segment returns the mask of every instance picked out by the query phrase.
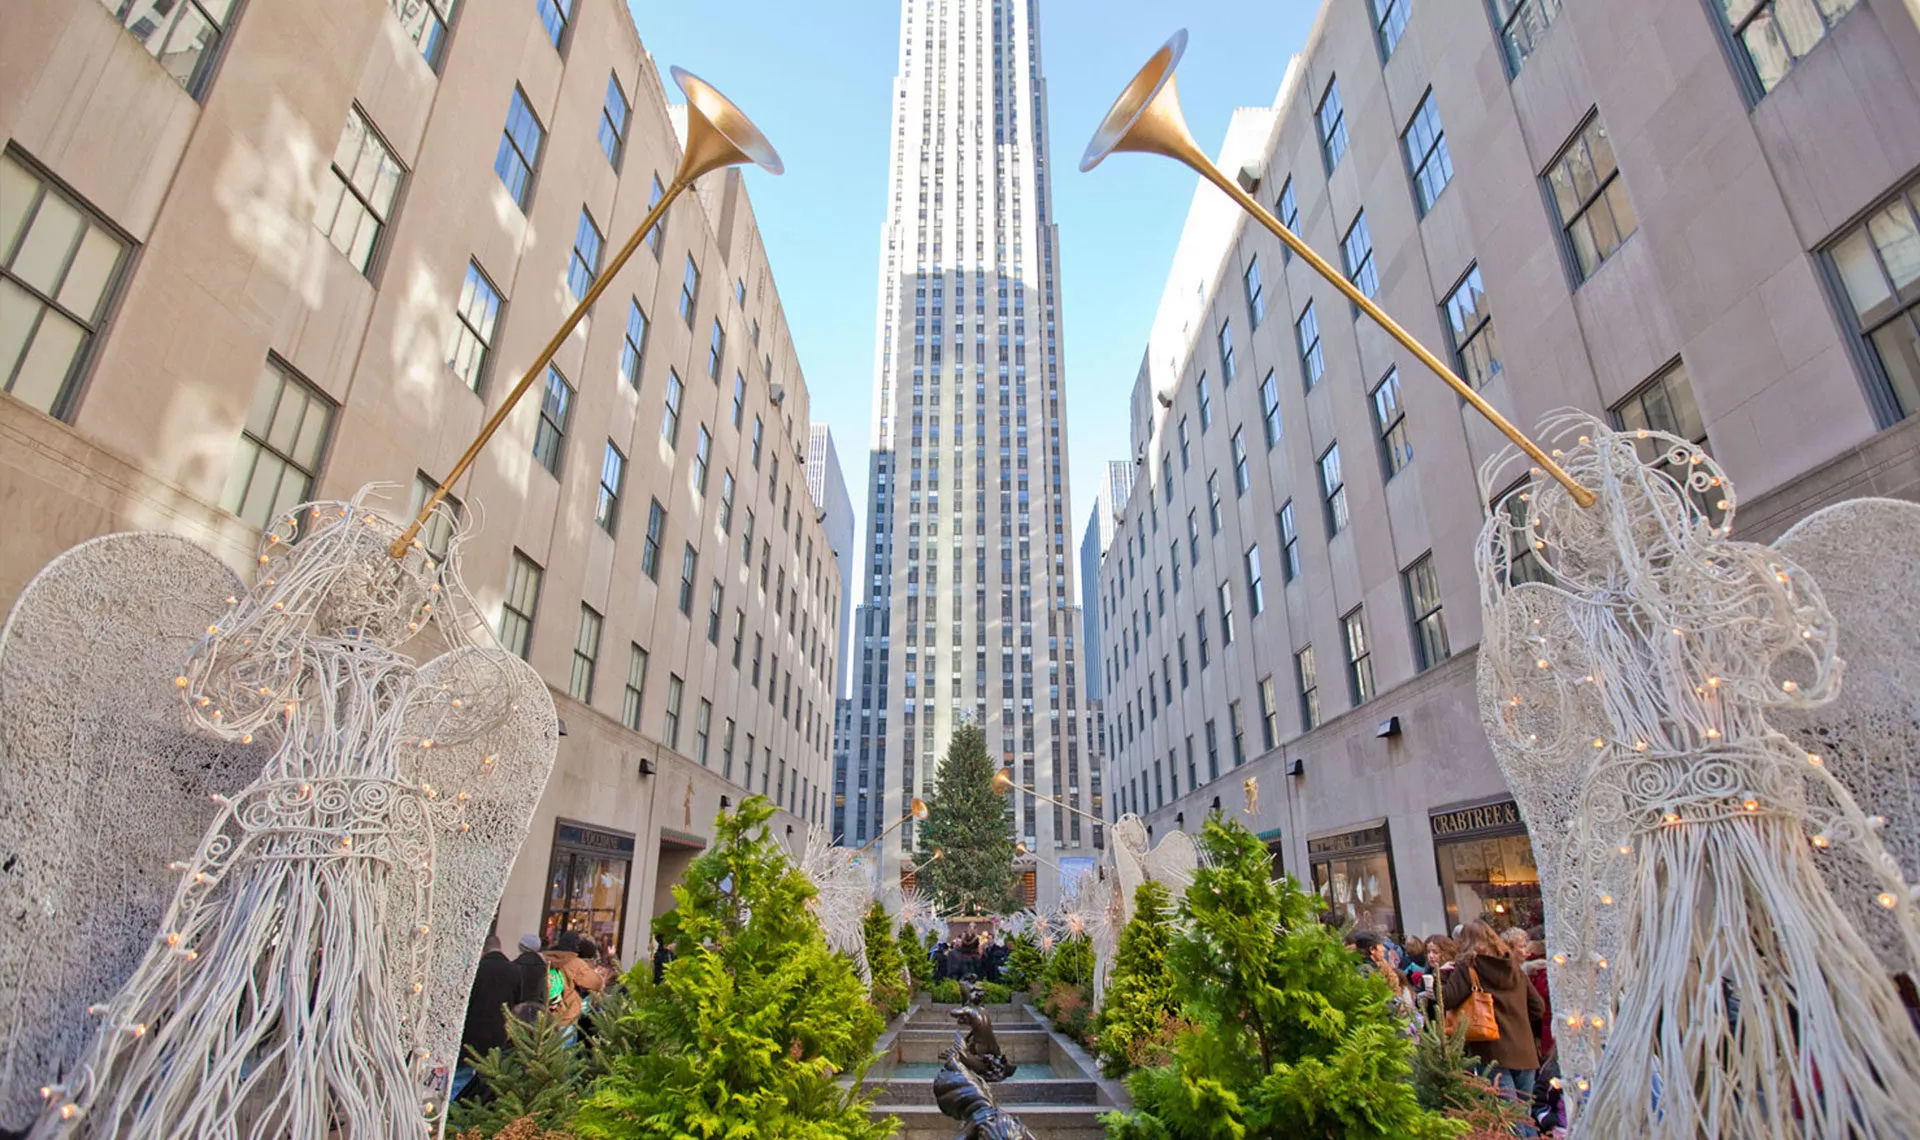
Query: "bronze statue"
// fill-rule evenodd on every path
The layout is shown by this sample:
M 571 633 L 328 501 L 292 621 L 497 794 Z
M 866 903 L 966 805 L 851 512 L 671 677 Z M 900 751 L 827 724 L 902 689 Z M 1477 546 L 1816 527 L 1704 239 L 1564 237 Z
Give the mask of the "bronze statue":
M 968 974 L 960 981 L 960 987 L 963 997 L 963 1005 L 977 1007 L 984 1004 L 984 986 L 974 974 Z
M 944 1114 L 963 1123 L 964 1127 L 954 1140 L 1036 1140 L 1019 1119 L 999 1108 L 986 1084 L 977 1073 L 962 1063 L 962 1051 L 956 1047 L 942 1053 L 943 1067 L 932 1083 L 936 1104 Z
M 968 1006 L 952 1011 L 952 1015 L 965 1029 L 964 1035 L 956 1032 L 955 1045 L 950 1051 L 959 1063 L 988 1083 L 1004 1081 L 1018 1068 L 1009 1061 L 998 1045 L 997 1037 L 988 1019 L 978 1008 Z

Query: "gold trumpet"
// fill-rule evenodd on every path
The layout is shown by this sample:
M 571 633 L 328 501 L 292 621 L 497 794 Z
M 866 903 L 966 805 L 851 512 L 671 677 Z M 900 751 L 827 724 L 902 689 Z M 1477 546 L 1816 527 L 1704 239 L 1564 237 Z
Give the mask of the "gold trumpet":
M 676 66 L 669 72 L 687 99 L 687 142 L 680 165 L 662 195 L 617 254 L 596 277 L 591 286 L 423 506 L 414 520 L 388 550 L 393 558 L 402 558 L 433 510 L 468 469 L 522 397 L 550 363 L 555 354 L 659 221 L 673 201 L 703 173 L 749 161 L 776 175 L 783 173 L 783 163 L 769 141 L 732 102 L 703 80 Z
M 1565 488 L 1580 506 L 1591 507 L 1596 497 L 1431 352 L 1206 157 L 1190 135 L 1179 106 L 1174 72 L 1188 41 L 1183 28 L 1153 55 L 1126 86 L 1097 129 L 1079 165 L 1083 172 L 1090 171 L 1113 152 L 1138 152 L 1158 154 L 1178 160 L 1224 192 L 1436 374 Z
M 884 829 L 856 851 L 856 855 L 863 854 L 879 843 L 884 837 L 911 820 L 925 821 L 930 814 L 929 805 L 920 797 L 912 797 L 908 811 L 902 817 Z
M 996 771 L 991 783 L 991 787 L 995 794 L 1004 796 L 1015 790 L 1031 795 L 1040 800 L 1101 825 L 1108 823 L 1098 816 L 1063 802 L 1051 796 L 1038 792 L 1035 788 L 1016 782 L 1012 767 L 1002 767 Z

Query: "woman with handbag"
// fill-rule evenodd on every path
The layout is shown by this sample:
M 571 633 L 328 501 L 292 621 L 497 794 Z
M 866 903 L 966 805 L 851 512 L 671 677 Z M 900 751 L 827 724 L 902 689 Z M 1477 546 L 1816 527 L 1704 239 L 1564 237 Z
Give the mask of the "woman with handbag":
M 1462 1020 L 1468 1022 L 1466 1052 L 1484 1062 L 1487 1077 L 1504 1091 L 1515 1095 L 1525 1104 L 1532 1104 L 1535 1079 L 1540 1060 L 1534 1029 L 1545 1015 L 1541 998 L 1499 935 L 1488 925 L 1478 920 L 1466 923 L 1459 936 L 1460 953 L 1452 970 L 1445 973 L 1442 994 L 1449 1032 Z

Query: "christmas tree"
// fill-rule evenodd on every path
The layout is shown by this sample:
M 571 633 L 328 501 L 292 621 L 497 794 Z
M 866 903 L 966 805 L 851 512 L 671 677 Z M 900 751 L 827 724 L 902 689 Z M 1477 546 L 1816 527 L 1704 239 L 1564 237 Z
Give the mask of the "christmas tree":
M 677 908 L 655 922 L 677 954 L 658 987 L 639 981 L 650 965 L 642 961 L 628 980 L 634 999 L 622 1016 L 642 1024 L 620 1028 L 647 1042 L 647 1051 L 617 1056 L 580 1105 L 571 1127 L 583 1139 L 830 1135 L 855 1140 L 882 1140 L 892 1134 L 895 1121 L 871 1122 L 866 1101 L 836 1083 L 837 1074 L 865 1069 L 882 1025 L 849 961 L 830 951 L 808 904 L 816 890 L 766 833 L 773 807 L 757 795 L 718 820 L 714 846 L 694 861 L 673 893 Z
M 1455 1137 L 1462 1127 L 1420 1107 L 1410 1080 L 1409 1042 L 1389 1006 L 1386 984 L 1375 972 L 1362 970 L 1334 933 L 1315 922 L 1316 902 L 1290 880 L 1272 881 L 1267 851 L 1246 827 L 1214 817 L 1206 823 L 1201 845 L 1206 858 L 1179 906 L 1186 927 L 1169 940 L 1165 956 L 1175 995 L 1194 1025 L 1176 1038 L 1170 1063 L 1137 1071 L 1126 1080 L 1136 1105 L 1132 1113 L 1107 1115 L 1108 1135 L 1123 1140 L 1181 1140 L 1233 1136 L 1256 1140 L 1284 1137 L 1387 1137 L 1426 1140 Z
M 1179 1002 L 1164 958 L 1169 940 L 1170 904 L 1166 887 L 1150 880 L 1136 889 L 1134 917 L 1123 930 L 1097 1022 L 1098 1057 L 1108 1077 L 1119 1077 L 1141 1066 L 1163 1063 L 1181 1023 Z
M 490 1050 L 472 1057 L 477 1085 L 493 1094 L 485 1100 L 473 1090 L 452 1105 L 449 1122 L 456 1132 L 472 1130 L 483 1136 L 493 1136 L 517 1121 L 528 1120 L 543 1128 L 563 1128 L 571 1117 L 586 1074 L 586 1055 L 567 1038 L 563 1029 L 544 1012 L 532 1024 L 510 1015 L 504 1021 L 510 1048 Z
M 941 910 L 962 913 L 1011 913 L 1019 908 L 1018 875 L 1006 801 L 992 789 L 996 768 L 988 753 L 983 732 L 976 724 L 964 723 L 955 731 L 938 771 L 929 817 L 919 830 L 918 883 Z
M 904 963 L 899 947 L 892 935 L 889 915 L 882 904 L 876 901 L 871 906 L 863 922 L 866 955 L 871 976 L 870 993 L 874 1005 L 884 1017 L 891 1017 L 905 1009 L 910 999 Z

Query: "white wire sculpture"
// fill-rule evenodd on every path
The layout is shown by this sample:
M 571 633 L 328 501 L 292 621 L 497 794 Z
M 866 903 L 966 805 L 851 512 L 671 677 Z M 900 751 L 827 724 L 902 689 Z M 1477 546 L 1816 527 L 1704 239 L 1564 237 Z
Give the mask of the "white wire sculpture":
M 89 543 L 50 565 L 24 593 L 0 646 L 10 783 L 23 762 L 56 760 L 39 772 L 100 772 L 104 739 L 47 718 L 50 693 L 17 684 L 17 670 L 46 662 L 97 625 L 133 654 L 139 673 L 99 678 L 64 696 L 75 707 L 125 702 L 147 733 L 164 723 L 161 692 L 171 694 L 173 741 L 124 763 L 104 787 L 77 780 L 53 791 L 91 804 L 114 794 L 138 799 L 169 842 L 200 824 L 158 921 L 109 925 L 71 949 L 133 964 L 116 996 L 104 985 L 91 1044 L 46 1079 L 46 1105 L 34 1136 L 294 1138 L 426 1136 L 441 1118 L 481 944 L 553 762 L 558 726 L 546 687 L 523 661 L 492 644 L 458 579 L 454 555 L 441 567 L 418 544 L 399 561 L 386 552 L 401 528 L 371 511 L 373 487 L 344 502 L 309 503 L 277 519 L 262 541 L 255 587 L 242 591 L 179 538 L 131 533 Z M 35 934 L 111 904 L 119 879 L 68 866 L 47 883 L 48 921 L 29 920 L 25 932 L 40 961 L 63 957 Z M 207 793 L 208 778 L 172 775 L 215 739 L 254 773 L 250 784 Z M 177 578 L 194 605 L 229 588 L 181 665 L 157 671 L 150 664 L 179 646 Z M 35 858 L 77 839 L 72 833 L 17 836 Z M 122 596 L 106 617 L 75 604 L 103 585 Z M 419 665 L 400 646 L 437 653 Z
M 1533 841 L 1546 904 L 1556 1041 L 1576 1111 L 1575 1136 L 1895 1137 L 1920 1135 L 1920 1045 L 1886 970 L 1920 965 L 1920 919 L 1905 879 L 1859 803 L 1820 753 L 1794 742 L 1771 722 L 1779 711 L 1816 709 L 1839 692 L 1841 634 L 1813 576 L 1781 550 L 1727 538 L 1736 496 L 1713 460 L 1691 442 L 1659 433 L 1616 433 L 1588 415 L 1560 413 L 1544 429 L 1567 444 L 1554 454 L 1599 500 L 1583 510 L 1554 482 L 1535 473 L 1497 502 L 1477 548 L 1485 628 L 1478 663 L 1482 718 Z M 1878 956 L 1851 914 L 1878 910 L 1886 956 Z M 1864 565 L 1835 560 L 1835 576 L 1862 579 L 1882 568 L 1878 555 Z M 1861 549 L 1876 542 L 1869 517 L 1842 529 Z M 1828 878 L 1839 855 L 1849 872 Z M 1482 485 L 1498 486 L 1493 462 Z
M 945 918 L 935 907 L 930 898 L 917 888 L 905 888 L 898 892 L 897 906 L 893 908 L 895 923 L 912 927 L 923 938 L 928 932 L 944 930 Z
M 816 896 L 809 904 L 821 925 L 830 949 L 849 955 L 862 982 L 871 985 L 871 972 L 865 949 L 864 921 L 875 895 L 874 871 L 855 849 L 833 845 L 828 829 L 818 823 L 809 826 L 804 849 L 795 864 L 816 888 Z
M 1083 878 L 1080 891 L 1065 899 L 1049 930 L 1056 937 L 1085 932 L 1092 937 L 1095 962 L 1095 1004 L 1103 995 L 1106 977 L 1117 952 L 1119 938 L 1135 912 L 1135 893 L 1141 884 L 1149 880 L 1165 886 L 1171 899 L 1176 901 L 1191 883 L 1202 859 L 1190 833 L 1172 830 L 1151 848 L 1145 822 L 1135 813 L 1126 813 L 1110 828 L 1108 849 L 1112 862 L 1103 866 L 1102 873 Z

